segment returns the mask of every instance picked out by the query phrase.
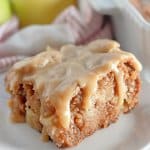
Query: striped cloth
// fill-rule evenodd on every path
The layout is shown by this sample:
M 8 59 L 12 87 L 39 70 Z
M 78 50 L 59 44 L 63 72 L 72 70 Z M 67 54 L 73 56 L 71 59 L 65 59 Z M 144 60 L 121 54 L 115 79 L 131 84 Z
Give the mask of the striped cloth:
M 64 31 L 62 27 L 62 38 L 64 36 L 64 32 L 66 32 L 66 35 L 71 33 L 71 36 L 67 36 L 66 41 L 70 42 L 70 39 L 73 39 L 71 43 L 81 45 L 81 44 L 85 44 L 93 40 L 100 38 L 112 38 L 112 30 L 110 21 L 109 17 L 106 17 L 99 14 L 85 1 L 83 0 L 84 4 L 80 5 L 80 10 L 73 6 L 69 7 L 65 10 L 57 17 L 53 23 L 53 25 L 60 25 L 62 24 L 66 26 L 67 30 L 68 31 Z M 40 39 L 41 43 L 39 42 L 35 42 L 36 38 L 42 38 L 41 27 L 39 32 L 39 30 L 39 29 L 35 27 L 37 29 L 31 33 L 31 31 L 33 27 L 32 26 L 27 29 L 23 29 L 16 33 L 15 32 L 17 31 L 18 27 L 18 20 L 15 16 L 12 19 L 5 24 L 1 26 L 0 27 L 0 72 L 4 71 L 13 64 L 18 61 L 26 57 L 37 53 L 44 49 L 47 45 L 43 44 L 44 42 L 42 41 L 48 41 L 48 39 Z M 21 41 L 17 39 L 19 37 L 27 37 L 28 40 L 21 43 L 21 44 L 17 42 Z M 53 36 L 51 44 L 55 38 L 60 37 L 58 33 L 61 32 L 61 31 L 58 30 L 56 34 L 59 36 L 51 35 Z M 41 47 L 41 49 L 37 50 L 33 50 L 33 46 L 37 47 L 35 48 Z M 28 45 L 28 50 L 24 49 L 26 48 L 26 42 L 28 42 L 29 46 Z M 45 26 L 43 26 L 43 34 L 47 34 L 45 32 Z M 62 45 L 59 43 L 62 41 L 56 39 L 58 45 Z M 18 53 L 18 49 L 23 52 L 22 53 Z M 55 34 L 56 30 L 52 32 L 49 33 Z M 3 49 L 1 49 L 2 45 L 5 45 Z M 38 35 L 38 32 L 39 33 L 39 37 L 33 35 Z M 34 46 L 33 43 L 38 43 Z M 9 37 L 11 37 L 10 39 L 9 41 Z
M 9 21 L 4 24 L 0 26 L 0 42 L 2 42 L 7 39 L 7 38 L 18 30 L 18 26 L 19 22 L 17 17 L 13 16 Z
M 81 4 L 85 6 L 81 8 L 84 9 L 81 11 L 76 8 L 77 7 L 71 6 L 58 16 L 54 22 L 54 23 L 58 24 L 65 23 L 69 26 L 69 31 L 72 32 L 75 38 L 75 43 L 78 44 L 85 44 L 93 40 L 100 38 L 112 38 L 111 26 L 109 17 L 103 16 L 98 13 L 85 1 L 82 1 L 85 3 Z
M 18 28 L 19 22 L 17 17 L 15 16 L 14 15 L 11 19 L 4 24 L 0 26 L 0 43 L 2 43 L 4 41 L 10 36 L 18 30 Z M 3 72 L 4 71 L 13 64 L 18 61 L 26 57 L 24 56 L 7 56 L 9 57 L 4 57 L 0 58 L 0 72 Z
M 7 56 L 9 57 L 4 57 L 0 59 L 0 73 L 6 71 L 6 69 L 12 66 L 12 64 L 13 64 L 18 61 L 23 59 L 27 56 Z

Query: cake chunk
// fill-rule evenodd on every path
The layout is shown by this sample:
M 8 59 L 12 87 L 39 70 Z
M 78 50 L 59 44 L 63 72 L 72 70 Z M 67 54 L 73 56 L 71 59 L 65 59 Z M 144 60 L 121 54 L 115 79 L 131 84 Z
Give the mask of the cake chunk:
M 147 21 L 150 22 L 150 4 L 149 0 L 130 0 L 131 2 L 135 7 Z
M 7 91 L 12 95 L 9 101 L 9 105 L 11 109 L 11 119 L 15 122 L 26 122 L 34 128 L 40 131 L 45 140 L 50 139 L 59 147 L 68 147 L 76 145 L 86 137 L 94 133 L 97 129 L 106 127 L 111 123 L 116 121 L 120 113 L 125 113 L 131 110 L 138 102 L 138 94 L 140 90 L 140 82 L 139 73 L 142 69 L 141 65 L 133 54 L 120 50 L 119 45 L 117 42 L 109 40 L 97 40 L 85 46 L 66 45 L 59 50 L 60 51 L 49 48 L 45 51 L 35 56 L 23 60 L 15 64 L 6 75 L 5 82 Z

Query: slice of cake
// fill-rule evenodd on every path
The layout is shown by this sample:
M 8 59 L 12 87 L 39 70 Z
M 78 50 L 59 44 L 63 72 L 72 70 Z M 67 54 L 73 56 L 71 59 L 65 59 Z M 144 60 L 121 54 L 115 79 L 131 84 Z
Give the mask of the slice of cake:
M 130 111 L 138 102 L 138 95 L 140 88 L 140 84 L 139 73 L 142 67 L 136 58 L 131 53 L 120 50 L 119 45 L 117 42 L 109 40 L 97 40 L 85 46 L 78 46 L 68 45 L 61 48 L 60 51 L 49 49 L 33 57 L 26 59 L 15 64 L 6 75 L 6 87 L 11 96 L 9 103 L 11 110 L 11 119 L 15 122 L 26 122 L 42 133 L 44 139 L 50 139 L 59 147 L 68 147 L 76 145 L 86 137 L 90 135 L 98 129 L 101 128 L 106 127 L 111 123 L 116 121 L 120 113 Z

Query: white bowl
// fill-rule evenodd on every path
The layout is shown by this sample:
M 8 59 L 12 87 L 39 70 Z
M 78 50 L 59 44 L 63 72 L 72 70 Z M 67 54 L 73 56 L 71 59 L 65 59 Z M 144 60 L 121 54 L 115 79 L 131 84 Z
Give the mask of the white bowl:
M 135 54 L 142 63 L 144 68 L 144 75 L 146 80 L 150 82 L 150 23 L 146 21 L 140 13 L 129 0 L 94 0 L 90 1 L 90 0 L 89 1 L 96 10 L 103 14 L 107 14 L 112 16 L 113 24 L 115 32 L 116 39 L 120 42 L 121 46 L 122 49 L 127 50 Z

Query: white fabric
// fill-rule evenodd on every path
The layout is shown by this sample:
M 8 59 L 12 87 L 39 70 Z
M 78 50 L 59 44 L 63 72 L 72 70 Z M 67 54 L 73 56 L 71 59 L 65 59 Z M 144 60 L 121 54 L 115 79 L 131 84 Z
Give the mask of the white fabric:
M 36 26 L 31 26 L 21 30 L 20 32 L 15 33 L 15 35 L 14 35 L 4 42 L 0 44 L 0 57 L 3 57 L 9 55 L 32 55 L 44 50 L 46 45 L 48 46 L 49 45 L 53 47 L 57 47 L 57 48 L 64 44 L 69 43 L 74 43 L 74 40 L 71 32 L 69 32 L 68 27 L 65 25 L 44 25 L 46 26 L 34 25 Z

